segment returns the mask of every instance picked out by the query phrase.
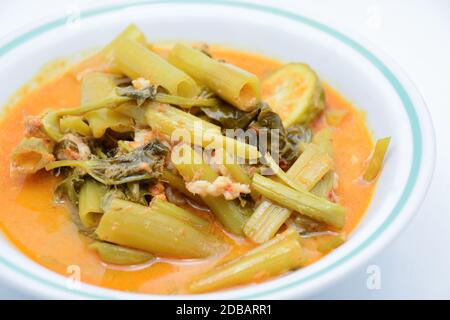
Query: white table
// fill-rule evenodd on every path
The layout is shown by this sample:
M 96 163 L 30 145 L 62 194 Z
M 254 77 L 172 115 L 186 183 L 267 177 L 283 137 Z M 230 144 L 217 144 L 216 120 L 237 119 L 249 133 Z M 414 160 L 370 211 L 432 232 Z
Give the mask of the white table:
M 340 1 L 328 0 L 297 0 L 295 1 L 260 1 L 305 15 L 321 21 L 328 22 L 356 31 L 377 45 L 394 58 L 406 71 L 421 91 L 430 110 L 434 123 L 437 139 L 437 158 L 435 175 L 428 194 L 420 210 L 406 229 L 387 249 L 345 279 L 315 297 L 319 299 L 353 298 L 360 299 L 398 299 L 405 298 L 428 299 L 450 299 L 450 211 L 448 202 L 450 191 L 450 97 L 450 4 L 449 0 L 344 0 Z M 16 0 L 3 3 L 0 12 L 0 37 L 18 27 L 56 11 L 67 12 L 80 5 L 92 2 L 88 0 Z M 366 268 L 371 265 L 379 266 L 381 273 L 381 288 L 377 290 L 368 290 L 366 283 L 368 276 Z M 0 298 L 32 298 L 0 282 Z

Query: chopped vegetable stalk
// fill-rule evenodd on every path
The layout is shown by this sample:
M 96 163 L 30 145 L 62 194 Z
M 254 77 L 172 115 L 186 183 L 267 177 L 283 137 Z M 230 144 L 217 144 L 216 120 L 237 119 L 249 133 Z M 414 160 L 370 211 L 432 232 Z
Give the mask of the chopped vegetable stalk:
M 315 184 L 314 181 L 319 181 L 332 165 L 331 160 L 326 153 L 320 152 L 318 147 L 308 144 L 307 148 L 286 173 L 282 170 L 268 154 L 265 157 L 266 162 L 279 179 L 286 185 L 299 191 L 308 191 Z M 248 221 L 244 229 L 245 234 L 255 242 L 260 243 L 264 242 L 273 237 L 278 230 L 289 217 L 291 213 L 291 210 L 284 208 L 265 200 L 258 206 Z M 318 159 L 310 156 L 312 150 L 321 155 Z M 307 160 L 318 161 L 318 164 L 314 164 Z
M 139 28 L 134 24 L 130 24 L 114 39 L 106 46 L 102 49 L 101 54 L 105 56 L 108 59 L 112 59 L 114 51 L 121 39 L 126 38 L 133 40 L 140 43 L 145 43 L 146 39 L 145 40 L 145 36 Z
M 335 173 L 333 172 L 328 172 L 315 186 L 311 191 L 311 193 L 323 198 L 328 198 L 330 194 L 330 193 L 333 189 L 334 183 L 334 177 Z
M 219 126 L 212 124 L 184 111 L 178 109 L 172 106 L 155 102 L 149 102 L 144 108 L 146 118 L 149 125 L 159 130 L 163 133 L 169 136 L 177 129 L 185 129 L 191 131 L 195 129 L 200 129 L 210 132 L 220 134 L 222 129 Z
M 79 134 L 83 136 L 87 136 L 92 135 L 91 129 L 90 128 L 88 124 L 84 122 L 81 116 L 65 116 L 67 117 L 62 117 L 60 120 L 60 128 L 62 132 L 66 133 L 70 132 Z
M 326 224 L 319 222 L 308 217 L 307 216 L 295 213 L 293 216 L 292 222 L 295 226 L 297 231 L 299 231 L 300 235 L 309 236 L 316 234 L 316 235 L 319 234 L 323 235 L 323 232 L 325 232 L 329 231 Z
M 116 81 L 115 83 L 116 76 L 107 73 L 99 72 L 90 72 L 84 76 L 81 80 L 81 105 L 85 105 L 101 101 L 106 98 L 109 97 L 117 96 L 116 91 Z
M 227 173 L 231 176 L 234 181 L 244 184 L 251 185 L 251 178 L 244 168 L 240 165 L 237 163 L 234 163 L 226 162 L 223 164 L 225 168 Z
M 115 78 L 113 75 L 99 72 L 93 72 L 83 76 L 81 83 L 81 104 L 85 105 L 101 101 L 106 98 L 119 97 L 116 93 L 116 87 Z M 84 116 L 88 122 L 94 138 L 99 138 L 103 136 L 108 128 L 110 128 L 114 131 L 119 132 L 133 131 L 133 120 L 129 117 L 109 108 L 100 109 L 88 112 Z
M 263 100 L 267 102 L 281 117 L 285 127 L 289 127 L 294 124 L 309 124 L 325 107 L 324 91 L 316 74 L 308 65 L 297 63 L 292 63 L 284 66 L 276 70 L 265 78 L 262 82 L 262 92 Z
M 87 104 L 80 107 L 76 108 L 61 109 L 47 112 L 42 119 L 44 130 L 48 137 L 55 141 L 59 141 L 63 136 L 60 126 L 60 118 L 64 116 L 79 116 L 89 112 L 103 108 L 107 108 L 114 107 L 122 103 L 126 102 L 131 99 L 127 97 L 117 96 L 111 96 L 113 97 L 108 97 L 100 101 Z
M 213 148 L 217 149 L 223 146 L 227 153 L 231 154 L 239 158 L 243 158 L 248 159 L 251 161 L 258 159 L 261 155 L 256 146 L 248 144 L 239 140 L 230 137 L 219 135 L 208 135 L 202 140 L 206 146 L 205 148 Z M 212 141 L 208 145 L 208 141 Z M 196 139 L 196 137 L 193 138 Z
M 196 202 L 200 204 L 204 201 L 197 195 L 192 194 L 186 187 L 185 185 L 185 181 L 179 176 L 173 173 L 168 169 L 164 169 L 162 173 L 161 180 L 168 183 L 170 186 L 174 188 L 180 192 L 184 195 L 190 198 Z
M 193 282 L 190 286 L 190 291 L 197 293 L 215 290 L 238 285 L 259 281 L 268 277 L 275 276 L 302 266 L 304 262 L 304 256 L 299 240 L 299 235 L 293 229 L 288 229 L 270 241 L 248 252 L 242 256 L 218 267 L 209 272 L 199 279 Z
M 79 204 L 78 209 L 79 215 L 81 222 L 85 228 L 91 228 L 97 226 L 103 212 L 101 204 L 104 196 L 108 190 L 106 186 L 88 178 L 84 183 L 81 188 L 79 194 Z
M 155 85 L 160 86 L 166 90 L 171 94 L 186 97 L 193 97 L 197 96 L 200 90 L 195 81 L 183 71 L 173 66 L 163 58 L 150 50 L 143 45 L 130 39 L 122 38 L 115 43 L 114 52 L 114 64 L 121 72 L 134 79 L 142 77 Z
M 170 104 L 177 105 L 183 108 L 189 109 L 194 106 L 203 107 L 207 107 L 205 108 L 217 106 L 219 102 L 216 98 L 189 98 L 178 96 L 161 93 L 156 93 L 154 100 L 161 103 L 165 103 Z
M 173 148 L 172 153 L 172 160 L 176 168 L 186 181 L 203 180 L 210 182 L 214 182 L 218 176 L 216 172 L 207 164 L 203 160 L 202 156 L 196 152 L 188 145 L 183 144 Z M 225 228 L 227 230 L 237 235 L 243 235 L 243 227 L 246 221 L 244 209 L 239 206 L 235 201 L 227 201 L 223 196 L 217 197 L 206 195 L 201 197 L 204 202 L 212 211 Z
M 260 99 L 260 81 L 256 76 L 235 66 L 225 63 L 216 61 L 200 51 L 182 44 L 177 43 L 169 53 L 168 59 L 170 63 L 179 68 L 187 73 L 200 83 L 204 84 L 223 99 L 239 109 L 245 111 L 249 111 L 255 108 Z
M 298 184 L 302 187 L 302 189 L 307 191 L 312 189 L 322 178 L 325 174 L 331 170 L 333 166 L 333 162 L 327 153 L 323 151 L 314 143 L 306 144 L 304 151 L 287 172 L 287 175 Z
M 332 132 L 330 128 L 324 128 L 319 131 L 313 136 L 312 141 L 314 143 L 320 147 L 322 151 L 327 153 L 332 159 L 333 155 L 333 147 L 331 137 L 332 139 Z
M 52 142 L 45 139 L 33 137 L 23 138 L 19 144 L 15 148 L 11 157 L 11 173 L 31 174 L 36 172 L 55 160 L 55 159 L 52 153 L 54 145 Z
M 102 108 L 102 109 L 93 111 L 86 114 L 85 113 L 85 117 L 88 121 L 94 138 L 101 138 L 105 133 L 108 128 L 116 132 L 129 132 L 133 131 L 134 124 L 133 120 L 129 117 L 121 113 L 111 109 L 107 108 Z
M 212 149 L 220 149 L 225 148 L 227 152 L 242 158 L 251 159 L 257 159 L 260 155 L 257 147 L 222 135 L 219 127 L 192 115 L 168 105 L 160 104 L 150 103 L 145 107 L 146 119 L 148 124 L 154 129 L 169 136 L 174 140 L 180 140 L 186 143 L 200 145 L 205 148 Z
M 226 248 L 225 244 L 219 241 L 214 237 L 202 232 L 190 224 L 172 216 L 164 210 L 157 210 L 128 201 L 112 198 L 104 205 L 104 214 L 95 232 L 100 239 L 105 241 L 114 243 L 125 246 L 150 252 L 156 255 L 165 257 L 188 258 L 202 258 L 223 252 Z
M 202 228 L 210 226 L 210 223 L 206 220 L 193 213 L 167 201 L 156 197 L 151 200 L 150 207 L 157 211 L 163 212 L 185 222 L 189 223 L 195 227 Z
M 319 245 L 318 249 L 321 253 L 325 254 L 328 253 L 341 245 L 346 242 L 346 235 L 344 234 L 339 234 L 337 235 L 332 237 L 332 238 L 325 242 L 320 245 Z
M 258 206 L 244 227 L 244 232 L 253 242 L 262 243 L 273 237 L 279 229 L 289 217 L 292 211 L 290 210 L 279 206 L 268 200 L 263 200 Z M 303 190 L 303 186 L 298 184 L 293 180 L 278 166 L 270 155 L 266 154 L 264 158 L 266 163 L 280 180 L 285 184 L 297 190 Z M 253 192 L 257 192 L 254 189 Z
M 151 260 L 155 258 L 152 254 L 146 252 L 125 247 L 109 243 L 97 241 L 89 245 L 90 248 L 97 251 L 102 261 L 109 264 L 120 265 L 135 265 L 144 263 Z
M 153 139 L 149 143 L 126 154 L 104 159 L 74 160 L 63 160 L 53 162 L 46 166 L 46 170 L 51 170 L 56 168 L 69 166 L 82 169 L 94 179 L 106 185 L 115 185 L 143 180 L 149 180 L 159 178 L 163 169 L 164 161 L 169 149 L 157 139 Z
M 378 175 L 382 167 L 383 161 L 388 147 L 390 142 L 391 137 L 388 137 L 377 140 L 373 153 L 369 161 L 369 163 L 363 176 L 363 179 L 368 182 L 373 181 Z
M 268 153 L 264 156 L 264 160 L 266 161 L 266 163 L 274 173 L 280 181 L 282 181 L 285 185 L 290 186 L 290 187 L 300 191 L 305 190 L 304 184 L 300 184 L 289 176 L 293 176 L 292 173 L 289 175 L 282 170 Z
M 116 108 L 113 110 L 115 111 L 133 119 L 137 125 L 144 126 L 148 125 L 147 124 L 145 120 L 145 115 L 144 110 L 142 106 L 138 106 L 135 101 L 129 101 L 121 104 Z
M 313 219 L 324 222 L 336 228 L 342 228 L 345 223 L 345 218 L 346 212 L 344 208 L 337 204 L 318 197 L 308 192 L 296 190 L 255 173 L 253 180 L 252 186 L 260 193 L 267 198 L 291 210 L 296 211 Z
M 314 136 L 312 142 L 315 144 L 332 159 L 334 153 L 333 151 L 333 147 L 331 139 L 332 131 L 328 128 L 324 128 L 317 132 Z M 314 187 L 311 192 L 316 195 L 327 199 L 334 186 L 335 180 L 335 173 L 332 171 L 328 171 L 322 178 Z
M 117 87 L 117 93 L 122 96 L 126 96 L 131 98 L 136 99 L 138 107 L 148 100 L 152 100 L 160 103 L 164 103 L 168 104 L 177 105 L 183 108 L 189 109 L 194 106 L 203 107 L 210 108 L 208 107 L 213 107 L 219 104 L 218 100 L 214 98 L 209 98 L 193 97 L 191 98 L 174 95 L 163 93 L 157 93 L 157 86 L 144 87 L 140 89 L 137 89 L 132 86 L 126 87 Z
M 275 234 L 289 217 L 291 214 L 291 210 L 278 206 L 267 200 L 263 200 L 255 210 L 250 218 L 247 222 L 244 228 L 244 233 L 253 241 L 257 243 L 262 243 L 272 238 Z

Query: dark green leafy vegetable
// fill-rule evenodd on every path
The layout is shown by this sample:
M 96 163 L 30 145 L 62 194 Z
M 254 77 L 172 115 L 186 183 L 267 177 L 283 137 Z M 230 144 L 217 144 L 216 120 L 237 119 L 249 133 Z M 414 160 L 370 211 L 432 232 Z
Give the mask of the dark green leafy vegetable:
M 128 86 L 126 87 L 117 87 L 116 91 L 118 95 L 123 96 L 129 97 L 133 99 L 136 99 L 137 106 L 139 106 L 143 104 L 147 99 L 154 99 L 157 93 L 157 88 L 156 86 L 152 86 L 144 87 L 140 89 L 137 89 L 132 86 Z
M 175 105 L 179 106 L 183 108 L 189 109 L 194 106 L 208 107 L 212 107 L 216 106 L 219 102 L 216 98 L 204 98 L 200 97 L 188 98 L 164 93 L 158 92 L 157 87 L 155 86 L 144 87 L 140 89 L 137 89 L 132 86 L 128 86 L 126 87 L 118 87 L 117 90 L 118 95 L 130 98 L 135 99 L 138 107 L 142 105 L 146 100 L 152 100 L 157 102 Z
M 249 125 L 249 128 L 252 128 L 258 132 L 267 131 L 267 146 L 260 146 L 268 151 L 277 150 L 280 161 L 279 166 L 284 169 L 288 169 L 299 156 L 301 152 L 299 144 L 302 142 L 309 142 L 312 136 L 311 132 L 308 128 L 298 125 L 293 126 L 287 129 L 284 128 L 282 121 L 279 115 L 275 112 L 266 104 L 262 103 L 259 114 L 256 120 Z M 272 136 L 275 134 L 279 136 Z
M 290 144 L 298 146 L 301 143 L 310 143 L 312 139 L 312 133 L 311 129 L 306 127 L 302 125 L 294 125 L 286 129 L 287 136 L 287 140 L 288 140 Z
M 210 107 L 204 107 L 200 109 L 208 118 L 217 122 L 225 129 L 235 129 L 239 128 L 243 129 L 247 127 L 252 120 L 258 115 L 259 109 L 255 109 L 249 112 L 245 112 L 225 103 L 221 103 L 216 106 Z
M 68 207 L 72 221 L 76 226 L 79 232 L 84 235 L 92 239 L 97 239 L 92 229 L 86 228 L 81 221 L 80 217 L 78 213 L 79 196 L 79 192 L 84 182 L 84 179 L 79 171 L 80 170 L 71 170 L 67 177 L 59 183 L 56 187 L 54 194 L 54 201 L 59 204 L 64 203 Z
M 310 129 L 304 126 L 300 125 L 294 125 L 286 129 L 286 146 L 282 155 L 283 164 L 285 169 L 291 166 L 300 155 L 302 152 L 300 146 L 301 143 L 307 143 L 311 142 L 312 138 L 312 133 Z
M 118 155 L 111 158 L 103 159 L 95 158 L 87 160 L 68 160 L 56 161 L 45 167 L 48 171 L 56 168 L 69 166 L 81 169 L 98 181 L 106 185 L 117 185 L 137 181 L 146 180 L 150 180 L 159 178 L 163 169 L 165 159 L 168 153 L 168 147 L 163 144 L 159 139 L 152 139 L 148 144 L 123 155 Z
M 251 127 L 256 128 L 263 129 L 261 128 L 270 129 L 279 129 L 284 135 L 285 131 L 285 130 L 283 125 L 281 119 L 277 113 L 272 110 L 268 104 L 264 103 L 260 103 L 260 111 L 257 118 L 255 122 L 251 124 Z
M 54 194 L 54 198 L 56 203 L 62 203 L 67 201 L 76 208 L 78 205 L 78 201 L 79 197 L 78 194 L 82 184 L 85 182 L 78 170 L 74 170 L 63 180 L 57 184 Z

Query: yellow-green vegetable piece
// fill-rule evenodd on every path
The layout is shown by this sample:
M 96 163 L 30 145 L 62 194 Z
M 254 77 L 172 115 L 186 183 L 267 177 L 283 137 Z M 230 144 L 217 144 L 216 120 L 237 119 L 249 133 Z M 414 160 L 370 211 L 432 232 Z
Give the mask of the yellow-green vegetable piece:
M 11 157 L 11 171 L 23 174 L 31 174 L 36 172 L 55 160 L 55 159 L 52 153 L 54 146 L 52 142 L 45 139 L 34 137 L 27 138 L 23 138 L 19 144 L 15 148 Z
M 330 239 L 320 245 L 319 245 L 318 249 L 320 252 L 325 254 L 330 252 L 344 243 L 345 243 L 346 239 L 346 235 L 344 234 L 339 234 L 335 236 L 334 236 Z
M 79 134 L 83 136 L 88 136 L 92 134 L 91 129 L 88 124 L 84 122 L 81 116 L 65 116 L 60 119 L 60 127 L 61 131 L 65 133 L 70 132 Z
M 384 158 L 391 139 L 390 137 L 388 137 L 377 140 L 373 153 L 369 161 L 369 163 L 363 176 L 363 179 L 368 182 L 373 181 L 378 175 L 382 167 Z
M 262 97 L 264 101 L 268 103 L 273 110 L 279 114 L 286 128 L 294 124 L 309 124 L 325 107 L 325 95 L 319 79 L 314 71 L 308 65 L 299 63 L 290 63 L 276 70 L 267 76 L 262 82 Z
M 288 229 L 271 240 L 239 257 L 212 270 L 199 279 L 193 282 L 190 286 L 190 291 L 196 293 L 210 291 L 237 285 L 245 284 L 257 281 L 263 278 L 278 275 L 293 269 L 301 267 L 304 262 L 304 256 L 302 248 L 299 241 L 300 239 L 296 231 L 292 229 Z
M 348 113 L 348 111 L 346 110 L 341 109 L 339 110 L 332 110 L 325 112 L 325 117 L 328 124 L 328 125 L 333 126 L 338 126 L 342 121 Z
M 119 265 L 135 265 L 144 263 L 155 258 L 150 253 L 121 246 L 104 242 L 97 241 L 89 245 L 90 248 L 96 250 L 99 255 L 101 260 L 106 263 L 110 264 Z
M 184 72 L 172 65 L 163 58 L 149 49 L 145 46 L 137 42 L 127 38 L 119 39 L 114 49 L 114 63 L 115 67 L 128 76 L 134 79 L 142 77 L 148 80 L 153 84 L 163 87 L 169 94 L 185 97 L 194 97 L 199 94 L 200 89 L 194 80 Z
M 116 198 L 113 198 L 104 205 L 104 213 L 95 233 L 101 240 L 153 253 L 157 256 L 179 258 L 203 258 L 223 252 L 228 246 L 211 235 L 206 233 L 190 224 L 175 217 L 169 214 L 164 210 L 150 208 L 136 203 Z
M 180 43 L 177 43 L 169 53 L 168 60 L 171 64 L 184 71 L 200 83 L 204 85 L 232 105 L 241 110 L 248 111 L 255 109 L 260 99 L 260 81 L 255 75 L 237 67 L 226 63 L 215 60 L 200 51 Z
M 79 203 L 78 208 L 80 220 L 84 227 L 88 228 L 92 228 L 97 226 L 103 212 L 101 204 L 104 196 L 108 190 L 107 186 L 104 185 L 92 179 L 87 179 L 83 184 L 80 190 L 79 195 Z
M 198 153 L 188 145 L 178 145 L 172 149 L 172 156 L 171 158 L 176 168 L 180 174 L 186 181 L 201 180 L 205 180 L 211 182 L 215 181 L 218 176 L 214 169 L 205 162 L 201 154 Z M 237 235 L 243 235 L 243 228 L 247 220 L 246 214 L 246 210 L 234 201 L 227 200 L 221 196 L 217 197 L 209 195 L 206 195 L 201 197 L 203 201 L 211 210 L 227 231 Z
M 297 190 L 289 187 L 255 173 L 252 184 L 253 188 L 268 199 L 275 202 L 281 206 L 298 212 L 311 218 L 328 224 L 337 228 L 342 228 L 345 224 L 346 210 L 338 204 L 329 201 L 323 198 L 318 197 L 309 192 Z

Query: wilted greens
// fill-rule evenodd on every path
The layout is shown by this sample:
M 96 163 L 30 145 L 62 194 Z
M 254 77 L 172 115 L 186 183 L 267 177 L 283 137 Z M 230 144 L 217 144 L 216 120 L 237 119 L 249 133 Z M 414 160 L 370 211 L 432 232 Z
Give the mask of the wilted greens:
M 136 100 L 138 106 L 142 105 L 147 99 L 154 99 L 156 95 L 157 91 L 157 90 L 156 86 L 149 86 L 139 89 L 137 89 L 132 86 L 127 86 L 125 87 L 118 87 L 116 90 L 117 94 L 123 96 L 129 97 Z
M 257 115 L 259 111 L 259 108 L 253 110 L 248 112 L 243 111 L 236 108 L 228 104 L 224 103 L 221 103 L 217 105 L 212 107 L 202 107 L 201 110 L 209 119 L 221 125 L 225 129 L 245 129 L 249 124 Z
M 157 139 L 153 139 L 147 144 L 128 153 L 104 159 L 96 158 L 85 160 L 66 160 L 56 161 L 46 166 L 47 171 L 62 167 L 75 167 L 83 170 L 93 178 L 98 181 L 106 185 L 115 185 L 144 180 L 149 180 L 159 178 L 162 172 L 164 165 L 164 160 L 168 152 L 168 148 Z
M 214 98 L 204 98 L 202 97 L 190 98 L 159 92 L 156 86 L 151 85 L 143 88 L 137 89 L 132 86 L 120 87 L 117 88 L 116 91 L 118 95 L 134 99 L 136 100 L 137 106 L 141 106 L 144 102 L 152 100 L 157 102 L 177 105 L 183 108 L 187 108 L 188 109 L 194 106 L 205 107 L 214 107 L 219 104 L 218 100 Z
M 266 131 L 268 142 L 266 148 L 267 151 L 274 150 L 278 150 L 278 155 L 280 159 L 280 167 L 286 169 L 290 167 L 294 161 L 298 158 L 301 153 L 300 144 L 302 142 L 308 142 L 311 140 L 312 134 L 310 129 L 300 125 L 295 125 L 287 129 L 284 128 L 283 123 L 279 115 L 270 108 L 267 104 L 263 104 L 260 109 L 257 119 L 250 124 L 249 127 L 259 132 L 262 131 Z

